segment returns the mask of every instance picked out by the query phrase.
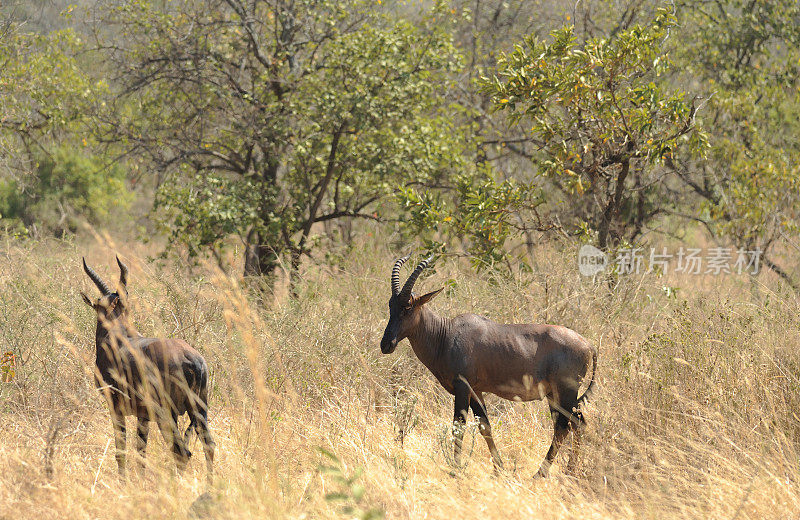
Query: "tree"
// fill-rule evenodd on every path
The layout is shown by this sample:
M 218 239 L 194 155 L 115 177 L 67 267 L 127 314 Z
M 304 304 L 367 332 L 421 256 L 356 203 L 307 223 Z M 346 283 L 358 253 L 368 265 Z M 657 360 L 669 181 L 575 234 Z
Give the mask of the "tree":
M 190 254 L 220 250 L 230 236 L 238 236 L 246 248 L 245 275 L 269 274 L 284 254 L 294 266 L 315 247 L 315 224 L 340 219 L 380 219 L 383 215 L 379 203 L 402 183 L 441 177 L 462 159 L 460 140 L 447 117 L 447 108 L 436 104 L 445 88 L 446 74 L 457 65 L 457 55 L 443 27 L 442 9 L 437 7 L 417 25 L 376 13 L 368 3 L 356 2 L 345 5 L 330 0 L 228 0 L 204 1 L 184 0 L 159 8 L 157 2 L 142 1 L 114 7 L 103 23 L 127 42 L 121 46 L 108 39 L 104 47 L 113 69 L 119 71 L 119 94 L 113 116 L 101 124 L 101 140 L 127 144 L 131 153 L 146 156 L 160 175 L 157 208 L 174 241 L 187 245 Z
M 80 37 L 73 30 L 63 30 L 42 34 L 25 32 L 19 23 L 9 19 L 0 29 L 0 100 L 0 218 L 5 228 L 21 228 L 35 235 L 40 231 L 53 231 L 58 234 L 75 229 L 74 219 L 79 215 L 96 222 L 103 218 L 109 205 L 127 201 L 123 170 L 119 167 L 109 168 L 105 161 L 92 155 L 86 139 L 77 135 L 87 114 L 91 112 L 104 88 L 104 84 L 91 81 L 76 57 L 83 48 Z
M 78 118 L 92 92 L 88 78 L 81 71 L 74 57 L 79 45 L 79 40 L 73 31 L 68 30 L 55 32 L 45 35 L 23 32 L 15 22 L 10 21 L 0 29 L 0 59 L 3 75 L 0 79 L 0 97 L 2 101 L 2 111 L 0 115 L 0 149 L 2 153 L 0 166 L 6 175 L 20 175 L 31 171 L 37 154 L 44 151 L 57 133 L 64 130 L 68 124 Z
M 662 50 L 662 44 L 675 24 L 674 13 L 661 8 L 651 23 L 621 31 L 612 38 L 595 38 L 578 45 L 571 25 L 553 32 L 551 43 L 543 42 L 534 37 L 526 38 L 512 53 L 501 57 L 496 74 L 484 80 L 483 91 L 491 97 L 497 109 L 505 112 L 514 120 L 530 125 L 532 140 L 538 149 L 533 158 L 541 174 L 561 192 L 574 212 L 572 228 L 583 227 L 595 233 L 600 248 L 612 247 L 624 240 L 635 241 L 671 202 L 663 197 L 667 170 L 662 164 L 673 156 L 698 155 L 704 147 L 704 135 L 694 126 L 698 104 L 682 91 L 665 87 L 658 79 L 670 66 L 669 56 Z
M 800 69 L 800 6 L 792 0 L 765 2 L 726 0 L 712 3 L 688 1 L 682 3 L 682 30 L 687 33 L 681 42 L 692 42 L 675 50 L 682 74 L 678 79 L 691 78 L 699 92 L 710 100 L 702 115 L 709 132 L 709 152 L 703 160 L 682 157 L 668 163 L 688 192 L 702 202 L 701 220 L 713 235 L 731 241 L 738 247 L 750 250 L 761 250 L 763 263 L 797 290 L 800 284 L 772 258 L 772 247 L 789 235 L 795 235 L 800 228 L 800 146 L 796 140 L 800 129 L 800 102 L 798 76 Z
M 453 176 L 447 189 L 418 189 L 414 187 L 406 187 L 397 194 L 407 216 L 403 226 L 415 236 L 422 239 L 424 247 L 431 252 L 443 251 L 447 245 L 443 240 L 448 237 L 460 237 L 464 242 L 473 264 L 477 269 L 490 268 L 504 268 L 509 272 L 513 272 L 507 249 L 507 241 L 520 233 L 547 230 L 551 227 L 542 221 L 537 209 L 544 203 L 544 194 L 534 185 L 509 179 L 498 181 L 496 173 L 486 162 L 476 167 L 466 168 L 460 173 Z M 528 265 L 523 260 L 520 265 Z
M 491 133 L 505 127 L 511 136 L 500 134 L 494 142 L 484 136 L 483 145 L 494 144 L 497 149 L 512 148 L 515 155 L 527 157 L 539 177 L 509 176 L 493 166 L 498 163 L 486 154 L 489 145 L 477 150 L 473 168 L 466 169 L 451 182 L 433 192 L 408 188 L 400 194 L 414 231 L 426 237 L 431 250 L 441 246 L 441 230 L 467 241 L 467 248 L 479 266 L 508 264 L 508 241 L 522 234 L 533 258 L 533 232 L 551 236 L 553 230 L 592 235 L 603 248 L 613 248 L 625 241 L 635 241 L 660 217 L 680 204 L 666 195 L 671 194 L 669 161 L 676 156 L 701 156 L 705 146 L 704 134 L 695 127 L 695 116 L 700 104 L 681 90 L 669 88 L 663 79 L 671 64 L 662 46 L 675 25 L 674 13 L 661 8 L 648 25 L 615 30 L 611 36 L 578 42 L 571 24 L 553 32 L 549 43 L 530 35 L 509 54 L 499 54 L 496 67 L 480 81 L 482 92 L 508 123 L 493 118 Z M 429 229 L 440 229 L 439 238 L 433 237 Z

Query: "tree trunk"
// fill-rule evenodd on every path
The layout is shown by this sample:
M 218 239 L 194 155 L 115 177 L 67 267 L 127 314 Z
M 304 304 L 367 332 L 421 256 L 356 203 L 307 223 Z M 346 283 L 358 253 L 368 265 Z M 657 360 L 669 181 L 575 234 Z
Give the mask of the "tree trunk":
M 244 276 L 259 276 L 272 275 L 279 264 L 279 255 L 283 248 L 274 243 L 268 243 L 268 238 L 259 234 L 255 229 L 251 229 L 246 239 L 245 261 L 244 268 Z M 268 186 L 275 186 L 277 182 L 278 171 L 281 163 L 277 160 L 278 153 L 269 155 L 265 151 L 265 159 L 260 170 L 263 182 Z M 265 223 L 275 206 L 275 201 L 266 189 L 262 196 L 259 211 Z
M 278 257 L 274 248 L 266 244 L 261 244 L 259 234 L 252 230 L 248 235 L 245 253 L 244 276 L 258 276 L 271 275 L 279 265 Z
M 630 166 L 630 159 L 626 158 L 621 162 L 621 168 L 616 181 L 615 191 L 612 196 L 610 193 L 608 202 L 602 216 L 600 224 L 598 227 L 598 244 L 600 249 L 605 250 L 607 249 L 611 223 L 618 215 L 622 200 L 622 196 L 624 189 L 624 184 L 628 175 Z

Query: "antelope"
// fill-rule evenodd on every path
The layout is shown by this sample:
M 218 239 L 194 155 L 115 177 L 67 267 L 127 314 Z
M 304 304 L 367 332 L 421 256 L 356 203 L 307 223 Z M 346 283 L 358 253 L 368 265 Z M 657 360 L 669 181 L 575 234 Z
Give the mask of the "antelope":
M 444 288 L 418 296 L 412 290 L 417 279 L 433 257 L 422 260 L 400 289 L 400 269 L 411 255 L 397 259 L 391 273 L 392 294 L 389 303 L 389 318 L 380 346 L 383 354 L 391 354 L 401 340 L 408 338 L 415 355 L 431 372 L 445 390 L 454 396 L 454 411 L 453 428 L 455 462 L 460 465 L 463 437 L 469 407 L 478 420 L 480 433 L 487 444 L 496 473 L 503 468 L 502 459 L 494 442 L 484 400 L 484 393 L 492 393 L 506 400 L 529 401 L 547 398 L 554 426 L 552 443 L 536 477 L 546 477 L 561 445 L 570 431 L 574 432 L 574 447 L 570 457 L 569 468 L 573 466 L 585 420 L 579 408 L 593 391 L 598 352 L 586 339 L 570 329 L 556 325 L 500 324 L 475 314 L 465 314 L 452 318 L 440 317 L 425 305 Z M 591 361 L 592 377 L 584 394 L 578 398 L 579 386 L 586 375 Z
M 182 339 L 147 338 L 141 335 L 129 320 L 127 304 L 128 294 L 127 287 L 128 267 L 117 257 L 120 275 L 117 291 L 113 292 L 97 273 L 83 260 L 83 269 L 103 295 L 94 302 L 81 290 L 82 299 L 97 312 L 96 339 L 96 362 L 95 381 L 108 404 L 113 424 L 117 463 L 120 476 L 125 477 L 126 428 L 125 417 L 133 415 L 138 419 L 136 449 L 144 461 L 151 419 L 155 420 L 166 442 L 172 445 L 172 451 L 179 471 L 183 472 L 192 454 L 187 448 L 192 432 L 198 435 L 203 445 L 209 481 L 212 475 L 215 444 L 208 428 L 208 367 L 202 355 Z M 191 422 L 182 438 L 180 434 L 177 419 L 187 412 Z

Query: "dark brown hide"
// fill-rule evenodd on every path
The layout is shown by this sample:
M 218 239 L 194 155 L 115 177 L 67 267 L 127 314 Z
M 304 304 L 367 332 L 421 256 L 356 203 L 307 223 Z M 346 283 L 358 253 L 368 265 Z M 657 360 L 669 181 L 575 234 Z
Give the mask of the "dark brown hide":
M 508 400 L 527 401 L 547 398 L 554 424 L 553 442 L 538 475 L 545 476 L 567 433 L 574 431 L 577 437 L 585 423 L 579 407 L 594 387 L 594 373 L 598 352 L 586 339 L 570 329 L 556 325 L 500 324 L 476 314 L 464 314 L 451 319 L 439 316 L 424 305 L 440 291 L 418 296 L 396 291 L 393 281 L 393 294 L 390 300 L 390 318 L 380 345 L 383 353 L 391 353 L 402 339 L 408 338 L 415 354 L 437 379 L 444 389 L 455 396 L 454 426 L 456 460 L 460 456 L 461 438 L 468 408 L 472 408 L 479 421 L 479 428 L 488 445 L 497 469 L 503 465 L 493 441 L 483 399 L 483 393 L 491 393 Z M 578 397 L 579 387 L 592 365 L 592 378 L 583 396 Z M 419 275 L 419 265 L 414 274 Z
M 212 472 L 215 446 L 208 427 L 208 366 L 200 353 L 182 339 L 145 338 L 141 335 L 129 321 L 126 305 L 127 293 L 126 283 L 127 269 L 118 259 L 121 271 L 120 290 L 112 293 L 106 284 L 87 266 L 83 267 L 104 295 L 94 303 L 84 294 L 83 299 L 97 312 L 96 345 L 96 368 L 95 379 L 108 403 L 115 432 L 116 454 L 120 475 L 125 473 L 126 416 L 137 416 L 137 449 L 143 458 L 145 453 L 150 421 L 156 421 L 167 443 L 171 445 L 179 469 L 183 470 L 192 454 L 186 447 L 191 433 L 197 433 L 203 443 L 209 477 Z M 189 414 L 190 423 L 183 438 L 180 434 L 176 420 L 183 414 Z

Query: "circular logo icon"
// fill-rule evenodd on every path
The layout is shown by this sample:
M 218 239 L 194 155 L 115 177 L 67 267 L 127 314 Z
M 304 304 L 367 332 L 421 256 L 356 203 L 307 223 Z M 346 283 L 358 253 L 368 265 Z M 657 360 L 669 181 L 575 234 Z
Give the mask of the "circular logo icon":
M 605 253 L 596 247 L 589 244 L 585 244 L 580 249 L 578 255 L 578 265 L 580 274 L 584 276 L 593 276 L 605 270 L 608 264 L 608 259 Z

